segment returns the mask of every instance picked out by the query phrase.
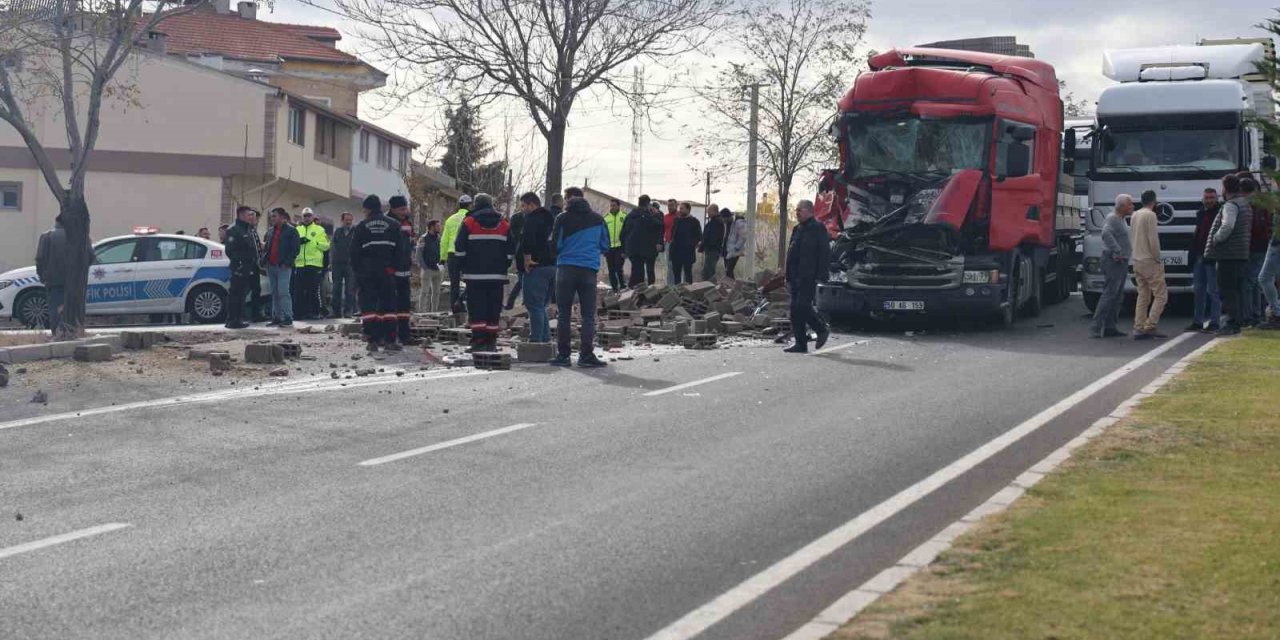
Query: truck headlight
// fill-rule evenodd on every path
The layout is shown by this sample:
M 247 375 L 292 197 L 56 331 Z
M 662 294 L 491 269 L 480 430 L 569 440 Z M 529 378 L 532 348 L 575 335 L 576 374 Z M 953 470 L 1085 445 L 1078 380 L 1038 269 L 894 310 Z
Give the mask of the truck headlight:
M 963 284 L 993 284 L 999 282 L 999 270 L 982 270 L 980 271 L 965 271 L 963 274 Z
M 1095 275 L 1101 273 L 1101 260 L 1097 257 L 1087 257 L 1084 262 L 1084 270 L 1086 273 Z
M 5 289 L 13 285 L 13 280 L 0 280 L 0 290 Z

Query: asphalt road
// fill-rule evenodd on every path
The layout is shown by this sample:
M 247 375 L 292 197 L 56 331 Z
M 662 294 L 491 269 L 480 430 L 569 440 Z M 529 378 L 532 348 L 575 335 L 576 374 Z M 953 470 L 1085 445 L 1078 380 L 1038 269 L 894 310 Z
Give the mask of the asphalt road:
M 486 374 L 455 373 L 369 379 L 362 386 L 300 381 L 269 394 L 241 388 L 202 402 L 138 408 L 9 427 L 0 416 L 0 634 L 5 638 L 237 638 L 644 639 L 881 502 L 1159 344 L 1088 339 L 1078 298 L 1006 332 L 839 335 L 832 345 L 856 344 L 824 355 L 792 356 L 771 345 L 703 352 L 672 351 L 615 364 L 606 371 L 559 370 L 539 365 Z M 699 638 L 779 639 L 981 502 L 1208 338 L 1197 336 L 1182 342 L 1014 445 L 710 626 Z M 654 392 L 715 376 L 715 381 L 653 396 Z M 55 544 L 48 539 L 88 529 L 84 538 Z M 451 441 L 517 425 L 491 436 L 450 446 Z

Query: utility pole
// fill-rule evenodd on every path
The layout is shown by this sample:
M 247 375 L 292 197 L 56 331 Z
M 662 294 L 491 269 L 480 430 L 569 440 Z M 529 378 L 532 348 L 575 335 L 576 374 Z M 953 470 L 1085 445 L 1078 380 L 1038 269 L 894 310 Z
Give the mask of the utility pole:
M 709 205 L 711 202 L 711 173 L 708 169 L 706 172 L 706 193 L 704 203 L 704 205 Z
M 749 158 L 747 178 L 747 205 L 746 219 L 747 223 L 746 272 L 747 277 L 754 280 L 756 271 L 755 259 L 756 255 L 756 205 L 759 123 L 758 116 L 760 83 L 750 85 L 750 119 Z
M 633 203 L 643 189 L 643 146 L 644 128 L 643 111 L 644 89 L 644 76 L 642 67 L 635 67 L 633 77 L 633 93 L 631 97 L 633 114 L 629 177 L 627 199 Z

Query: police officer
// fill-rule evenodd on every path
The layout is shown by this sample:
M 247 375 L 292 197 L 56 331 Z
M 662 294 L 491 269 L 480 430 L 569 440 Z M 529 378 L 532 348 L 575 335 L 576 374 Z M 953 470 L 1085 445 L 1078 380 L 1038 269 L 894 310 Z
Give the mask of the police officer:
M 458 259 L 454 256 L 455 244 L 458 231 L 463 221 L 467 216 L 472 205 L 472 197 L 464 193 L 458 200 L 458 210 L 445 220 L 441 241 L 440 259 L 446 266 L 450 282 L 450 308 L 455 313 L 461 311 L 463 307 L 463 302 L 461 298 L 461 271 L 458 265 Z
M 395 272 L 407 269 L 402 267 L 401 256 L 408 254 L 407 239 L 396 222 L 383 214 L 381 200 L 375 195 L 370 195 L 362 203 L 366 218 L 355 227 L 351 247 L 351 262 L 359 284 L 358 293 L 363 332 L 366 338 L 368 352 L 375 354 L 380 346 L 389 351 L 399 351 L 403 348 L 395 340 L 395 307 L 396 293 Z
M 395 332 L 399 343 L 406 346 L 420 344 L 421 340 L 411 337 L 410 332 L 411 308 L 411 279 L 412 249 L 416 240 L 407 199 L 402 195 L 391 196 L 388 202 L 391 217 L 400 224 L 400 229 L 406 238 L 403 255 L 397 255 L 398 264 L 395 278 L 396 296 L 394 309 L 396 316 Z
M 259 280 L 259 247 L 254 227 L 258 213 L 248 206 L 239 206 L 236 211 L 236 222 L 226 232 L 225 252 L 230 262 L 231 275 L 228 299 L 228 311 L 226 327 L 230 329 L 243 329 L 249 326 L 244 320 L 243 316 L 245 297 L 249 292 L 253 283 Z

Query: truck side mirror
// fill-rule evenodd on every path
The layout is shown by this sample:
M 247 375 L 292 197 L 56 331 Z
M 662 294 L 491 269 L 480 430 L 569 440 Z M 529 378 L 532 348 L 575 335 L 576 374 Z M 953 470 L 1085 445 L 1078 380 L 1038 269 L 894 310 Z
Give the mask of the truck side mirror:
M 1068 174 L 1073 174 L 1075 170 L 1075 160 L 1069 158 L 1063 160 L 1062 172 Z
M 1074 158 L 1077 148 L 1077 140 L 1076 131 L 1073 129 L 1067 129 L 1064 134 L 1063 147 L 1063 154 L 1066 159 Z

